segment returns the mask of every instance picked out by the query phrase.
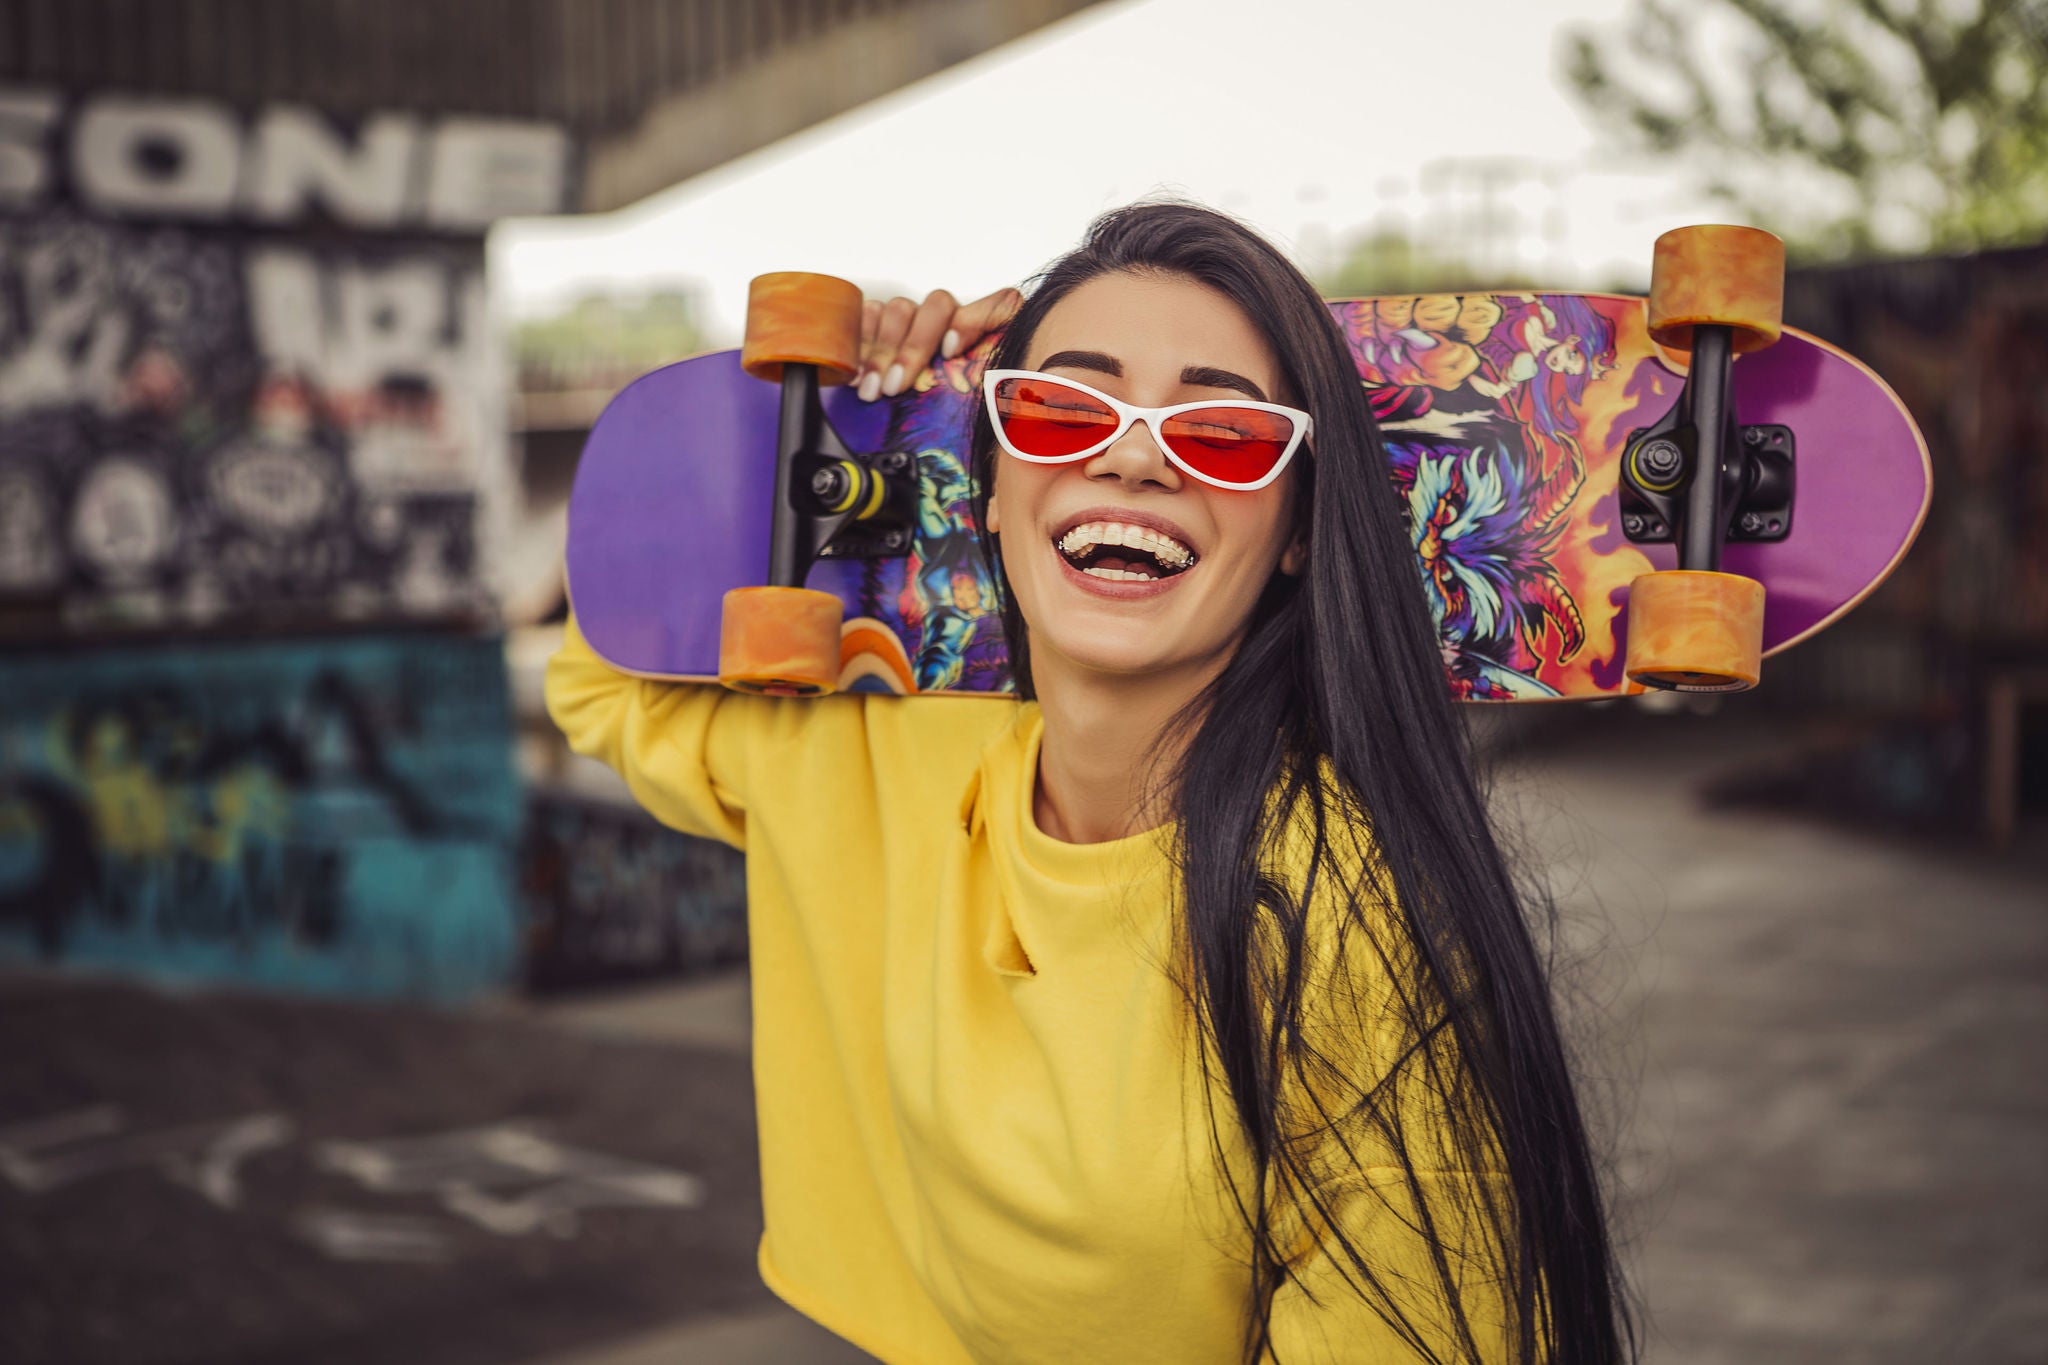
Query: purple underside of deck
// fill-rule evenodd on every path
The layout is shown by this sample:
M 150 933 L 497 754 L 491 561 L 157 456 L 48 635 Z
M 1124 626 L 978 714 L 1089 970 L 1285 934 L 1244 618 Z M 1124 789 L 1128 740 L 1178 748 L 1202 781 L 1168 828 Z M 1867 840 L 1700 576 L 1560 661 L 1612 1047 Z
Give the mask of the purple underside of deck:
M 686 362 L 645 375 L 616 396 L 592 430 L 579 464 L 569 512 L 568 584 L 579 626 L 603 656 L 623 668 L 652 673 L 716 673 L 720 597 L 732 585 L 765 580 L 768 516 L 778 392 L 772 384 L 742 384 L 736 353 Z M 705 452 L 724 449 L 729 458 L 705 458 Z
M 1781 543 L 1730 543 L 1724 552 L 1722 569 L 1766 583 L 1765 648 L 1799 637 L 1835 614 L 1885 573 L 1913 534 L 1927 497 L 1925 463 L 1909 420 L 1893 403 L 1881 401 L 1869 375 L 1855 363 L 1820 346 L 1782 344 L 1739 358 L 1733 369 L 1733 399 L 1738 420 L 1747 424 L 1785 423 L 1794 429 L 1796 490 L 1791 534 Z M 1651 552 L 1659 568 L 1676 567 L 1676 553 L 1667 545 Z
M 592 431 L 579 464 L 569 512 L 568 583 L 580 627 L 604 658 L 638 673 L 711 676 L 717 672 L 722 597 L 729 587 L 767 582 L 769 519 L 780 390 L 774 384 L 748 379 L 740 370 L 736 351 L 679 363 L 641 377 L 611 401 Z M 854 448 L 871 448 L 881 441 L 888 407 L 858 402 L 849 389 L 828 390 L 826 408 L 836 427 Z M 848 595 L 855 566 L 827 561 L 814 567 L 808 585 Z

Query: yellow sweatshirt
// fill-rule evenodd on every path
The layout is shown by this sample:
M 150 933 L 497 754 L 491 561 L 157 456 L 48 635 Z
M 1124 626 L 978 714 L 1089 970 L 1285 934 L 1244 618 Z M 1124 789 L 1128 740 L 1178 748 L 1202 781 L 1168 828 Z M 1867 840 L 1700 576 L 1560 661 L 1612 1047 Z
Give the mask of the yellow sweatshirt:
M 1040 832 L 1031 813 L 1042 720 L 1036 704 L 973 697 L 772 699 L 624 676 L 600 661 L 572 623 L 546 677 L 547 706 L 575 749 L 615 767 L 647 810 L 672 827 L 746 850 L 755 1064 L 765 1232 L 757 1259 L 765 1283 L 792 1306 L 891 1365 L 1141 1365 L 1237 1365 L 1245 1320 L 1247 1239 L 1217 1171 L 1184 1000 L 1167 976 L 1172 887 L 1158 831 L 1095 845 L 1064 844 Z M 1272 1325 L 1280 1361 L 1400 1361 L 1410 1354 L 1318 1252 L 1304 1262 L 1320 1306 L 1291 1285 L 1275 1297 Z M 1375 1165 L 1364 1177 L 1378 1193 L 1343 1203 L 1348 1230 L 1378 1251 L 1388 1273 L 1430 1283 L 1425 1245 L 1405 1223 L 1395 1173 Z M 1228 1129 L 1233 1111 L 1218 1086 L 1216 1116 Z

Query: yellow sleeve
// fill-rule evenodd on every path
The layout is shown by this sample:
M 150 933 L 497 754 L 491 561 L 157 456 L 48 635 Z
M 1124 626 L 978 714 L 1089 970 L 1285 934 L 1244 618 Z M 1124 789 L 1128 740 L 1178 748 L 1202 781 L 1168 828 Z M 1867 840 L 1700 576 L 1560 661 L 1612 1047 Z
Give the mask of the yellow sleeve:
M 1365 1173 L 1349 1194 L 1325 1201 L 1379 1281 L 1377 1290 L 1368 1287 L 1342 1247 L 1329 1237 L 1318 1239 L 1272 1298 L 1269 1359 L 1284 1365 L 1335 1365 L 1339 1362 L 1423 1359 L 1409 1342 L 1419 1337 L 1439 1360 L 1493 1365 L 1510 1359 L 1505 1299 L 1490 1267 L 1458 1248 L 1472 1245 L 1438 1224 L 1434 1238 L 1424 1233 L 1413 1195 L 1401 1170 L 1376 1166 Z M 1438 1220 L 1449 1210 L 1468 1208 L 1485 1193 L 1479 1182 L 1490 1182 L 1494 1199 L 1510 1197 L 1504 1174 L 1424 1171 L 1417 1175 Z M 1443 1245 L 1478 1355 L 1465 1352 L 1454 1329 L 1431 1253 L 1432 1240 Z
M 549 659 L 543 688 L 549 713 L 575 752 L 599 759 L 622 775 L 637 801 L 660 821 L 688 834 L 745 848 L 749 729 L 767 722 L 761 708 L 766 699 L 735 693 L 716 684 L 661 682 L 623 674 L 604 662 L 585 641 L 572 615 L 567 623 L 563 647 Z

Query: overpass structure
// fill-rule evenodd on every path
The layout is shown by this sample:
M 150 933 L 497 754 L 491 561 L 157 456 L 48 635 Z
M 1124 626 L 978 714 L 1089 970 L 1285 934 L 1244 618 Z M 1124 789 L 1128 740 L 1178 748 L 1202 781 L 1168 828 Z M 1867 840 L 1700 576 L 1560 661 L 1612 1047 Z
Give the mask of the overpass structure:
M 494 609 L 490 560 L 512 496 L 503 368 L 484 307 L 482 233 L 500 216 L 612 210 L 1080 10 L 1092 0 L 0 0 L 0 301 L 0 634 L 39 636 L 489 619 Z

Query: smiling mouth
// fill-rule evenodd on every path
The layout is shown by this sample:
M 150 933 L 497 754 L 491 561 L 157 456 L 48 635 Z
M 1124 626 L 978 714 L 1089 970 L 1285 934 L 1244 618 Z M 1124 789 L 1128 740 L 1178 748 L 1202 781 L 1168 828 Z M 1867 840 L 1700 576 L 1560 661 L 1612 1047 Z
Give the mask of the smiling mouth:
M 1052 542 L 1056 550 L 1073 567 L 1090 576 L 1111 580 L 1140 581 L 1172 577 L 1187 571 L 1198 561 L 1193 551 L 1177 540 L 1153 529 L 1115 522 L 1090 522 L 1074 527 Z

